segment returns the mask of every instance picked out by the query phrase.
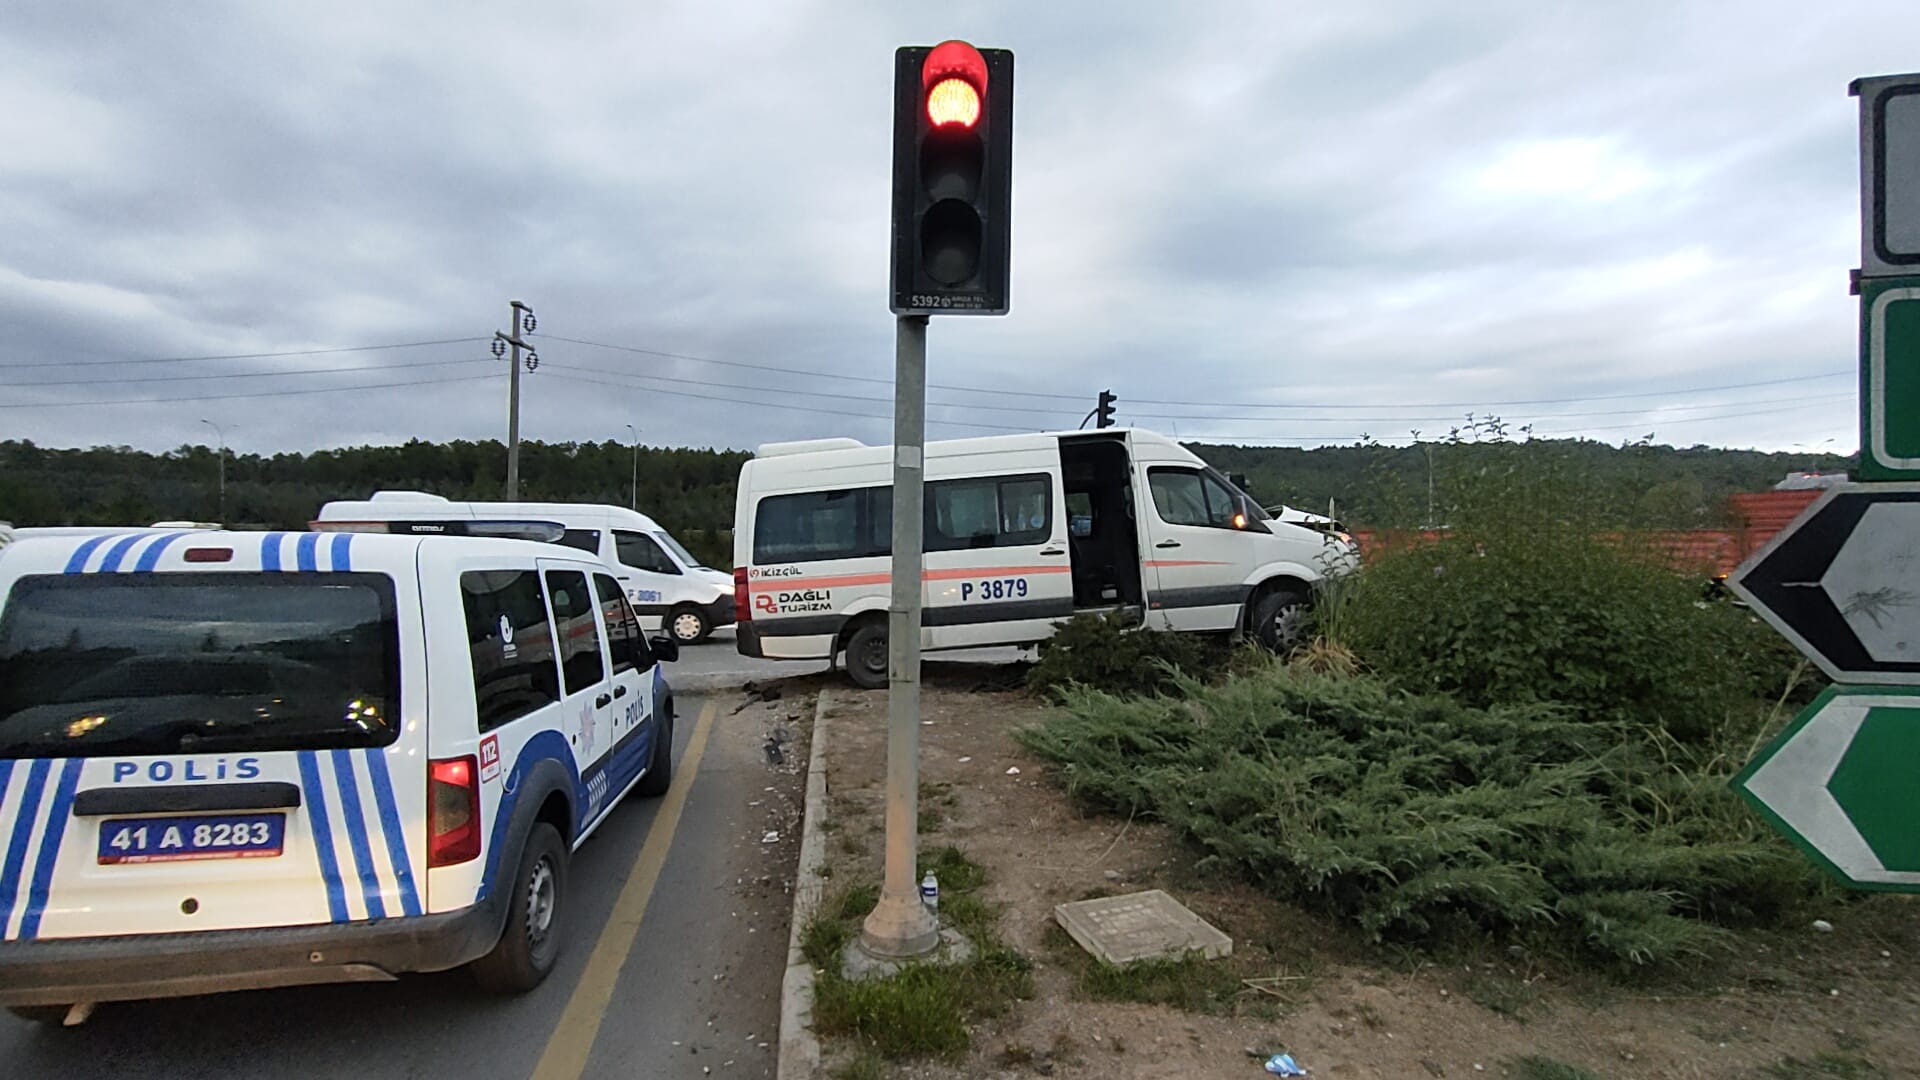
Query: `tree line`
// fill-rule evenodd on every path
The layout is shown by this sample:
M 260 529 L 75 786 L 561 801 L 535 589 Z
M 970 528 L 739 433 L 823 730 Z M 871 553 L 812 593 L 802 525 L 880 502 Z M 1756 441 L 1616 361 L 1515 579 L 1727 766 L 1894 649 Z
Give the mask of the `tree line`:
M 1845 471 L 1851 459 L 1830 455 L 1770 453 L 1699 446 L 1612 445 L 1580 440 L 1536 440 L 1515 446 L 1500 433 L 1475 431 L 1440 442 L 1400 447 L 1368 444 L 1311 448 L 1190 445 L 1220 470 L 1241 475 L 1258 501 L 1325 513 L 1331 499 L 1337 517 L 1357 527 L 1408 527 L 1445 522 L 1449 485 L 1478 469 L 1511 467 L 1513 452 L 1575 472 L 1607 503 L 1607 516 L 1624 527 L 1709 528 L 1724 524 L 1727 495 L 1770 488 L 1791 470 Z M 0 519 L 19 525 L 125 525 L 167 520 L 223 521 L 233 527 L 304 529 L 327 500 L 365 498 L 376 490 L 419 490 L 458 500 L 499 499 L 503 488 L 506 450 L 500 441 L 411 442 L 393 446 L 366 446 L 297 453 L 227 455 L 224 515 L 218 488 L 219 460 L 215 449 L 192 444 L 159 454 L 125 447 L 47 448 L 25 441 L 0 441 Z M 728 566 L 735 488 L 745 451 L 641 446 L 638 452 L 636 504 L 714 565 Z M 635 473 L 634 450 L 623 443 L 525 442 L 521 446 L 521 499 L 629 505 Z

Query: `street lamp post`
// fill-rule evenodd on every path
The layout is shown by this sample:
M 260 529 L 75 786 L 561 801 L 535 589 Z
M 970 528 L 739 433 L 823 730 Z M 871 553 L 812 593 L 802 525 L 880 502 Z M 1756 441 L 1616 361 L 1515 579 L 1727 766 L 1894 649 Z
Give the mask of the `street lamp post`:
M 199 421 L 213 428 L 216 432 L 219 441 L 218 456 L 218 514 L 219 522 L 223 527 L 226 523 L 225 502 L 225 439 L 223 426 L 203 418 Z
M 638 449 L 638 432 L 634 425 L 627 423 L 626 427 L 632 436 L 632 476 L 630 492 L 630 509 L 637 511 L 637 471 Z
M 1416 444 L 1424 453 L 1427 465 L 1427 508 L 1426 517 L 1423 527 L 1429 529 L 1434 528 L 1435 502 L 1434 462 L 1431 444 L 1421 441 L 1419 429 L 1411 432 Z

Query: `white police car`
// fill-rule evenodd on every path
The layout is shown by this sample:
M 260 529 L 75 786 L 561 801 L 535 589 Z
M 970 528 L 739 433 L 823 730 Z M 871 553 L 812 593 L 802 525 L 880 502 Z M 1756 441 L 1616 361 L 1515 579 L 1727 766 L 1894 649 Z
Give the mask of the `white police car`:
M 379 980 L 470 964 L 483 985 L 512 992 L 533 987 L 552 969 L 561 943 L 569 856 L 628 790 L 658 796 L 670 783 L 673 701 L 654 661 L 677 653 L 672 641 L 647 642 L 619 585 L 605 565 L 571 549 L 516 540 L 317 533 L 130 532 L 119 535 L 18 540 L 0 561 L 0 1003 L 33 1020 L 80 1020 L 88 1003 L 307 983 Z

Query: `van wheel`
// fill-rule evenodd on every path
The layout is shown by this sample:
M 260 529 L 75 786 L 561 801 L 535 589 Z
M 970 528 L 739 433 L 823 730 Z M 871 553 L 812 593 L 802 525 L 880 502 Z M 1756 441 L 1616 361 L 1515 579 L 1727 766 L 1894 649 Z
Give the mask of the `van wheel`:
M 860 688 L 872 690 L 886 687 L 888 683 L 888 635 L 885 623 L 877 620 L 869 620 L 854 631 L 845 647 L 845 661 L 847 670 L 853 682 Z
M 672 748 L 674 729 L 672 708 L 670 702 L 661 716 L 656 718 L 658 729 L 652 750 L 648 769 L 635 788 L 637 794 L 643 797 L 659 797 L 667 792 L 671 784 L 672 762 Z
M 708 619 L 698 608 L 690 605 L 683 605 L 673 609 L 669 614 L 667 622 L 669 631 L 677 643 L 684 645 L 694 644 L 707 639 L 711 629 Z
M 1285 654 L 1305 644 L 1310 609 L 1307 595 L 1295 589 L 1280 587 L 1266 591 L 1254 604 L 1252 631 L 1257 641 L 1270 651 Z
M 483 988 L 498 993 L 523 993 L 539 985 L 553 968 L 559 954 L 566 894 L 567 854 L 558 832 L 549 823 L 537 822 L 528 835 L 517 871 L 510 883 L 512 890 L 509 914 L 500 939 L 491 952 L 471 964 L 472 975 Z
M 17 1018 L 25 1021 L 48 1026 L 62 1026 L 71 1009 L 69 1005 L 36 1005 L 34 1006 L 8 1006 L 7 1011 Z

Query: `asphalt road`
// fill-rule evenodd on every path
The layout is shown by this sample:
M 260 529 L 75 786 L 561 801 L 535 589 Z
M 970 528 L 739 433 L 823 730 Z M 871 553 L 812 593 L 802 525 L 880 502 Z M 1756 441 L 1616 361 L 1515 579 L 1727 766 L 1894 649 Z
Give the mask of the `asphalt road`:
M 679 700 L 674 791 L 660 800 L 627 799 L 573 857 L 567 943 L 557 969 L 541 987 L 520 998 L 499 998 L 480 992 L 461 971 L 405 978 L 395 983 L 301 988 L 102 1006 L 83 1027 L 47 1030 L 0 1013 L 0 1077 L 105 1077 L 335 1077 L 592 1078 L 772 1077 L 778 1043 L 778 1008 L 802 786 L 800 770 L 769 767 L 763 745 L 771 726 L 787 722 L 775 705 L 731 714 L 739 695 L 714 698 L 702 733 L 703 700 L 683 694 Z

